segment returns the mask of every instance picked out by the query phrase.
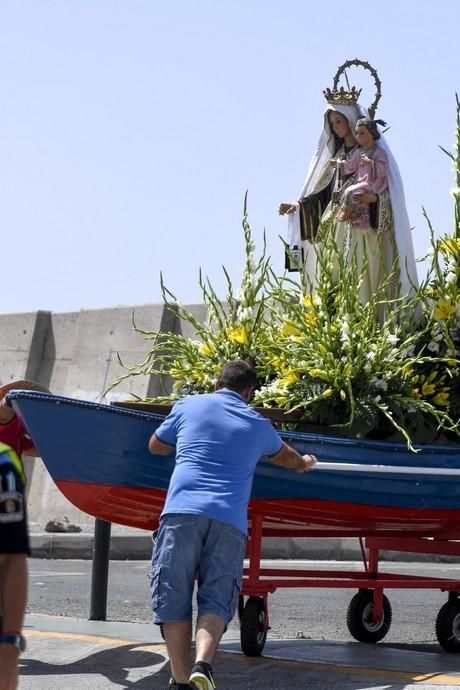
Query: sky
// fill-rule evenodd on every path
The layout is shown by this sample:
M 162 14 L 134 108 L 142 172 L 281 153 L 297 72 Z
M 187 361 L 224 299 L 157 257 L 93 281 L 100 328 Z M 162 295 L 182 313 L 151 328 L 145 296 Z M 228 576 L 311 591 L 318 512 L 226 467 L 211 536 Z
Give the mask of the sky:
M 199 269 L 208 275 L 220 297 L 225 297 L 224 265 L 237 285 L 245 262 L 241 223 L 244 194 L 247 190 L 249 218 L 258 251 L 265 231 L 273 268 L 282 274 L 284 259 L 280 235 L 285 236 L 287 222 L 276 214 L 279 203 L 297 199 L 320 134 L 325 104 L 323 89 L 330 86 L 339 64 L 354 57 L 370 62 L 379 72 L 383 93 L 377 115 L 392 125 L 387 137 L 403 178 L 417 257 L 429 249 L 428 227 L 421 213 L 424 206 L 438 234 L 453 231 L 453 171 L 449 160 L 438 147 L 453 148 L 455 124 L 455 93 L 460 91 L 459 37 L 460 3 L 456 0 L 407 0 L 397 3 L 308 2 L 304 0 L 168 0 L 0 0 L 0 224 L 2 271 L 0 313 L 47 310 L 60 312 L 161 302 L 160 271 L 168 288 L 185 304 L 200 302 Z M 365 106 L 373 99 L 371 79 L 361 68 L 349 72 L 350 83 L 363 88 L 361 101 Z

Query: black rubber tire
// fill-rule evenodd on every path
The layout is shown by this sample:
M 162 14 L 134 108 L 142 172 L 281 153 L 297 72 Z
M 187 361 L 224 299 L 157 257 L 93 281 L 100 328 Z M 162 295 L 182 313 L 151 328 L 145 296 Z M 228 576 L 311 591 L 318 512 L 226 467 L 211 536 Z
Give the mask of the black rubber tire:
M 436 620 L 435 629 L 437 639 L 442 648 L 447 652 L 452 653 L 460 653 L 460 599 L 446 602 L 440 609 Z
M 244 610 L 245 603 L 243 595 L 239 595 L 238 600 L 238 605 L 237 609 L 238 613 L 238 618 L 240 622 L 243 614 Z
M 372 621 L 373 607 L 373 590 L 369 589 L 361 589 L 351 600 L 348 608 L 346 621 L 350 633 L 354 639 L 364 643 L 376 643 L 383 639 L 386 635 L 391 625 L 392 617 L 392 612 L 390 603 L 387 597 L 383 594 L 383 616 L 377 624 Z
M 240 622 L 240 632 L 241 646 L 243 653 L 247 656 L 260 656 L 265 645 L 267 633 L 264 629 L 265 615 L 263 598 L 257 597 L 249 597 L 243 611 Z

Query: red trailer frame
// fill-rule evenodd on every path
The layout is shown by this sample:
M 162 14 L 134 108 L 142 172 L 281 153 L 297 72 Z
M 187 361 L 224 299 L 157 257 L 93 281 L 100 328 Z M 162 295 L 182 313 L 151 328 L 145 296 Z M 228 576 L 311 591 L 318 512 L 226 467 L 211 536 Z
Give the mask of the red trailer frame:
M 357 588 L 358 592 L 351 599 L 347 614 L 347 625 L 352 636 L 360 642 L 375 643 L 384 638 L 391 625 L 391 605 L 384 593 L 384 589 L 438 589 L 449 594 L 447 600 L 438 613 L 435 628 L 438 641 L 447 652 L 460 653 L 460 579 L 452 579 L 384 572 L 380 570 L 380 554 L 382 550 L 410 553 L 460 556 L 460 542 L 456 534 L 405 536 L 401 533 L 378 535 L 352 535 L 349 531 L 304 527 L 281 520 L 268 522 L 265 515 L 251 513 L 247 551 L 248 565 L 244 570 L 243 583 L 238 607 L 241 629 L 241 645 L 244 653 L 249 656 L 257 656 L 262 653 L 269 628 L 268 595 L 280 588 Z M 321 538 L 357 536 L 360 545 L 363 567 L 362 571 L 315 569 L 266 568 L 261 566 L 262 539 L 268 537 L 285 537 L 289 536 Z

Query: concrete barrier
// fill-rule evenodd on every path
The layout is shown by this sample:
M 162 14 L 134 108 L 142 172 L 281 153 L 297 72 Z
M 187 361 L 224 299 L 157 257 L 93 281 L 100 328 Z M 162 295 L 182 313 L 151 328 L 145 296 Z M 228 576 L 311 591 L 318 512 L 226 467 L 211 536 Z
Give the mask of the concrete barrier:
M 162 388 L 158 376 L 141 376 L 127 379 L 106 396 L 104 392 L 112 383 L 127 371 L 119 364 L 119 356 L 126 367 L 143 362 L 152 344 L 133 328 L 133 318 L 138 328 L 149 331 L 168 331 L 180 328 L 177 316 L 161 304 L 145 305 L 63 313 L 41 312 L 0 315 L 0 385 L 17 379 L 30 378 L 48 387 L 53 393 L 86 400 L 107 402 L 130 399 L 134 395 L 144 397 L 162 394 Z M 95 519 L 78 510 L 57 490 L 40 459 L 24 459 L 28 480 L 29 519 L 33 533 L 41 533 L 49 520 L 61 520 L 64 516 L 90 534 Z

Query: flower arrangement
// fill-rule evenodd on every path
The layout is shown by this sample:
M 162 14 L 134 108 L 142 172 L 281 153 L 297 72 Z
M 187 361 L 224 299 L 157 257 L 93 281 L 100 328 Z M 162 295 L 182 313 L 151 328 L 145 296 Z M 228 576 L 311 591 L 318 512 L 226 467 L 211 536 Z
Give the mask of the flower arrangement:
M 453 192 L 455 203 L 455 229 L 453 235 L 436 239 L 428 218 L 431 239 L 430 266 L 426 279 L 410 299 L 389 298 L 390 286 L 398 277 L 391 271 L 379 289 L 365 305 L 360 303 L 359 290 L 365 267 L 360 270 L 356 256 L 346 261 L 330 236 L 326 232 L 318 258 L 318 272 L 314 291 L 308 276 L 302 274 L 297 282 L 286 275 L 276 276 L 266 255 L 265 236 L 261 256 L 256 259 L 247 213 L 247 201 L 245 197 L 243 219 L 246 260 L 239 289 L 235 292 L 229 275 L 224 266 L 227 288 L 225 300 L 219 300 L 210 282 L 200 274 L 199 281 L 207 314 L 206 324 L 199 323 L 161 280 L 162 294 L 167 307 L 194 328 L 196 340 L 173 333 L 143 331 L 134 326 L 152 345 L 145 362 L 129 369 L 114 385 L 127 376 L 159 374 L 163 379 L 173 379 L 172 391 L 154 401 L 169 403 L 188 394 L 211 392 L 222 365 L 228 360 L 240 358 L 252 363 L 257 372 L 259 385 L 254 400 L 254 405 L 298 412 L 300 422 L 326 425 L 336 433 L 355 437 L 404 438 L 409 445 L 432 441 L 442 432 L 456 438 L 460 406 L 460 103 L 457 97 L 457 136 L 454 154 L 447 152 L 454 164 L 457 185 Z

